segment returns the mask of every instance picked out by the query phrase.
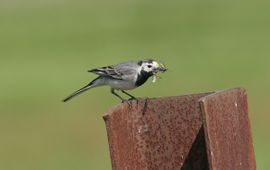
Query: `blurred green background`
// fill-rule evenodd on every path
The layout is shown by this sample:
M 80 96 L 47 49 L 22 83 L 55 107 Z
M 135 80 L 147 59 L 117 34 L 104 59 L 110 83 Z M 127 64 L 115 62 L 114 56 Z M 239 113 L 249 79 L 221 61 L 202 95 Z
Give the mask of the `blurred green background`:
M 130 93 L 136 96 L 146 96 L 150 97 L 165 96 L 210 91 L 239 86 L 245 87 L 248 93 L 250 114 L 257 165 L 260 170 L 270 169 L 270 138 L 269 134 L 270 122 L 269 104 L 270 86 L 270 1 L 260 0 L 214 1 L 184 0 L 180 1 L 142 0 L 87 1 L 81 0 L 74 1 L 54 0 L 0 0 L 0 75 L 1 79 L 0 88 L 0 170 L 71 170 L 78 169 L 83 170 L 96 169 L 107 170 L 111 169 L 105 126 L 101 114 L 120 101 L 109 93 L 109 88 L 103 87 L 92 90 L 65 104 L 60 101 L 69 94 L 89 82 L 96 76 L 85 71 L 91 68 L 112 64 L 132 59 L 154 58 L 163 61 L 169 69 L 156 84 L 149 82 Z

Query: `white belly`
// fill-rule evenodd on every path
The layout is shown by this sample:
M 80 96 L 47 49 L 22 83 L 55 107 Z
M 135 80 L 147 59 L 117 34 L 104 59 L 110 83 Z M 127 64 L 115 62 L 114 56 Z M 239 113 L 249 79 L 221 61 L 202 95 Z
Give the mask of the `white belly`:
M 130 90 L 135 88 L 136 86 L 134 85 L 136 84 L 130 81 L 126 81 L 114 79 L 111 79 L 107 81 L 106 84 L 112 88 L 118 90 Z

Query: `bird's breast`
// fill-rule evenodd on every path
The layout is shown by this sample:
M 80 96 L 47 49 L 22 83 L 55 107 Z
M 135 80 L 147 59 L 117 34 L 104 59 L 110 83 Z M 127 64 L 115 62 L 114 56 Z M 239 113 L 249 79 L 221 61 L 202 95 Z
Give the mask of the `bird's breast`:
M 148 79 L 150 77 L 154 74 L 146 72 L 145 71 L 141 71 L 141 72 L 142 73 L 138 74 L 137 79 L 135 83 L 136 88 L 137 87 L 140 86 L 145 83 Z

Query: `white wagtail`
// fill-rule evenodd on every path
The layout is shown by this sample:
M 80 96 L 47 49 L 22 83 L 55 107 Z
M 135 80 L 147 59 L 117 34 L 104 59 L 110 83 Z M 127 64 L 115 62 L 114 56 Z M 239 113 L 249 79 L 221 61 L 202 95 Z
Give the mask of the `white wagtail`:
M 122 102 L 125 101 L 122 97 L 115 92 L 115 90 L 121 90 L 124 94 L 128 95 L 132 99 L 136 99 L 135 97 L 124 91 L 125 90 L 130 90 L 140 86 L 146 82 L 149 77 L 154 76 L 153 82 L 155 80 L 158 72 L 164 72 L 167 70 L 165 66 L 158 62 L 151 59 L 146 60 L 136 61 L 132 61 L 124 62 L 119 64 L 98 68 L 87 71 L 99 75 L 98 77 L 85 86 L 73 93 L 62 101 L 65 102 L 78 95 L 92 88 L 104 85 L 107 85 L 111 87 L 111 93 L 113 94 L 122 100 Z

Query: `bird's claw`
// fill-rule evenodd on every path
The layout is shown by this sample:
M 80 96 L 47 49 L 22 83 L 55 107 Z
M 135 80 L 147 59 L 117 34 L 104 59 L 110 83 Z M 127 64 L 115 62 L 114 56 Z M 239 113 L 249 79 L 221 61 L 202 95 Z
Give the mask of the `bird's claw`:
M 136 104 L 138 104 L 138 99 L 134 97 L 132 97 L 126 100 L 121 100 L 121 103 L 125 103 L 126 102 L 130 107 L 132 105 L 132 101 L 135 100 L 136 100 Z
M 136 100 L 136 104 L 138 105 L 139 100 L 137 98 L 133 97 L 129 98 L 128 101 L 131 101 Z

